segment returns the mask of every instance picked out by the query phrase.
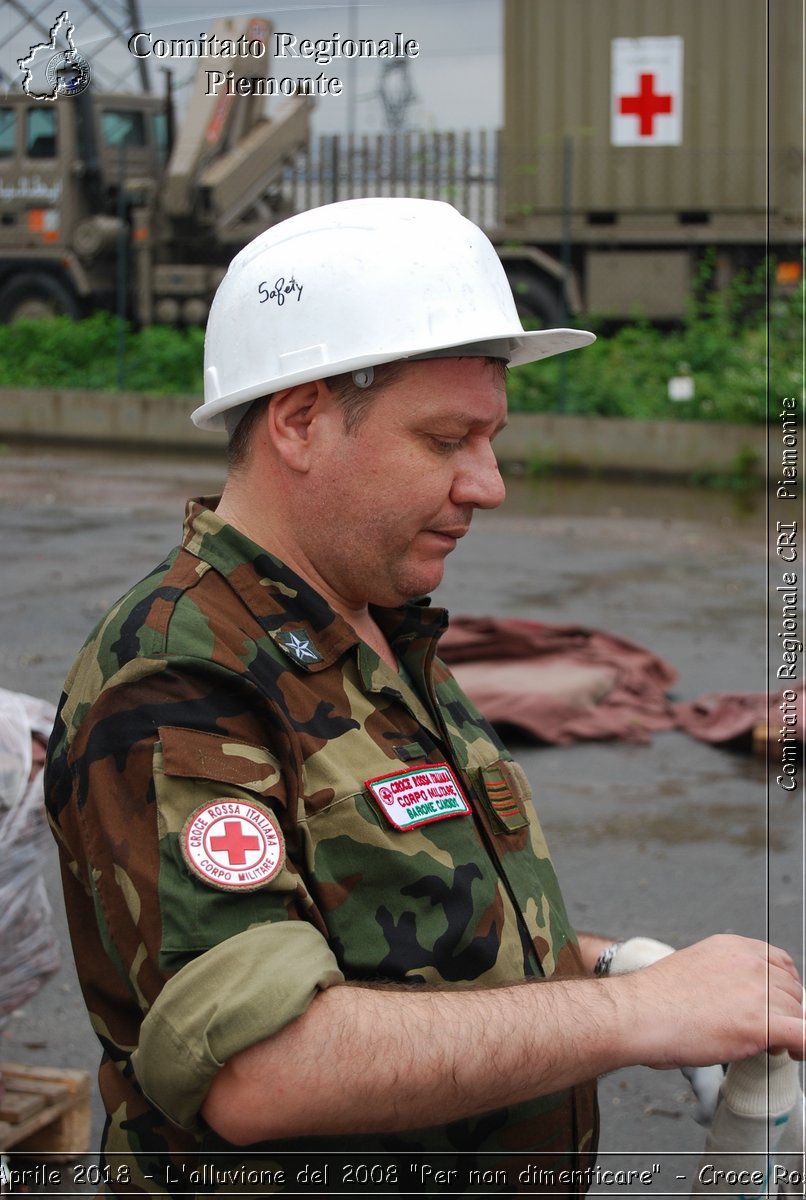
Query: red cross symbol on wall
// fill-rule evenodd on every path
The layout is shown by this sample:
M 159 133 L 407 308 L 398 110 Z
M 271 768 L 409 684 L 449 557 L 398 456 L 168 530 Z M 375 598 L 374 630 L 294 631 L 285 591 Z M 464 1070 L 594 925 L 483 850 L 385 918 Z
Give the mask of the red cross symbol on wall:
M 225 821 L 225 835 L 210 838 L 210 845 L 213 852 L 224 852 L 228 855 L 230 866 L 236 866 L 245 865 L 246 860 L 245 850 L 259 850 L 261 846 L 260 838 L 243 834 L 240 820 Z
M 659 95 L 654 92 L 655 77 L 654 73 L 641 73 L 639 77 L 639 95 L 620 97 L 620 114 L 625 115 L 635 114 L 640 118 L 639 135 L 643 137 L 650 137 L 654 135 L 654 116 L 672 113 L 672 94 Z

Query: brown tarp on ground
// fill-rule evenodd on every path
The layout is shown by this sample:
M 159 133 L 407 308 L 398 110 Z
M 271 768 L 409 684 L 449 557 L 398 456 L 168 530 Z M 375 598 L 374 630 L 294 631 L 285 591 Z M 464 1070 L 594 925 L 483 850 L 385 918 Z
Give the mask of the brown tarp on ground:
M 632 642 L 601 631 L 570 625 L 551 625 L 528 620 L 485 617 L 455 617 L 440 644 L 440 653 L 470 697 L 493 725 L 515 728 L 541 741 L 564 745 L 578 740 L 605 739 L 647 742 L 655 731 L 678 728 L 699 739 L 719 744 L 749 737 L 758 725 L 780 726 L 780 713 L 766 694 L 708 694 L 691 703 L 675 704 L 666 695 L 679 676 L 661 657 Z

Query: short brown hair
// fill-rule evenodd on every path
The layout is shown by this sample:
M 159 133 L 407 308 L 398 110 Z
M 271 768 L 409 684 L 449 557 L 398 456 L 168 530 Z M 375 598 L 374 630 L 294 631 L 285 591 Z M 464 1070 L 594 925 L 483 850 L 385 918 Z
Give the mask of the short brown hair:
M 341 408 L 345 429 L 350 434 L 354 434 L 360 426 L 379 388 L 388 387 L 400 379 L 412 360 L 404 359 L 375 366 L 373 384 L 363 389 L 355 383 L 352 371 L 328 377 L 324 380 Z M 254 428 L 264 413 L 271 399 L 270 395 L 254 401 L 236 427 L 228 446 L 228 465 L 230 470 L 236 469 L 246 461 L 249 446 Z M 497 367 L 503 379 L 506 373 L 506 363 L 499 358 L 485 358 L 487 362 Z
M 348 433 L 355 433 L 366 414 L 367 410 L 375 395 L 378 385 L 387 386 L 396 381 L 405 372 L 406 359 L 374 367 L 374 383 L 368 388 L 359 388 L 354 381 L 352 371 L 329 377 L 324 379 L 341 408 L 345 427 Z M 251 404 L 238 424 L 228 444 L 227 457 L 230 470 L 236 469 L 246 461 L 250 442 L 255 426 L 264 414 L 271 399 L 271 395 L 259 398 Z
M 326 382 L 342 410 L 342 414 L 346 431 L 351 434 L 356 432 L 366 415 L 368 409 L 376 395 L 379 388 L 387 387 L 396 382 L 404 373 L 409 364 L 405 359 L 375 366 L 373 383 L 368 387 L 362 389 L 355 383 L 352 371 L 327 378 Z
M 235 470 L 244 464 L 248 455 L 248 450 L 254 428 L 264 413 L 271 399 L 271 395 L 267 395 L 256 400 L 250 405 L 237 425 L 228 443 L 227 452 L 228 467 L 230 471 Z

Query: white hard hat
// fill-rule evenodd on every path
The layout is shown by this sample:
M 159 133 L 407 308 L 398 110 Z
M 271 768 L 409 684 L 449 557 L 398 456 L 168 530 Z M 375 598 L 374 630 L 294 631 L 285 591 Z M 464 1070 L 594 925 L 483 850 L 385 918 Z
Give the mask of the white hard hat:
M 213 299 L 205 339 L 204 402 L 191 416 L 197 426 L 207 429 L 225 428 L 224 414 L 284 387 L 384 363 L 454 350 L 457 355 L 477 353 L 518 365 L 592 343 L 594 334 L 574 329 L 523 331 L 504 269 L 490 241 L 480 229 L 446 202 L 407 198 L 365 198 L 334 203 L 296 215 L 263 232 L 235 256 Z

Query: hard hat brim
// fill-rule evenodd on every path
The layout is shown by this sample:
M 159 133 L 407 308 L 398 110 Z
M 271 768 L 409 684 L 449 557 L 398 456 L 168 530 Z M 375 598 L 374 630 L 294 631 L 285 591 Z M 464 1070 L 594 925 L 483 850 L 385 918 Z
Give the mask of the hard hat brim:
M 385 354 L 381 352 L 329 363 L 323 373 L 322 364 L 285 375 L 274 383 L 270 381 L 204 403 L 191 414 L 192 421 L 199 428 L 212 431 L 225 429 L 224 413 L 229 409 L 247 404 L 280 389 L 285 389 L 320 378 L 329 377 L 369 366 L 377 366 L 386 362 L 406 360 L 424 360 L 431 357 L 462 357 L 482 354 L 486 357 L 499 357 L 510 367 L 526 364 L 589 345 L 597 339 L 590 331 L 567 328 L 555 328 L 535 331 L 523 331 L 508 337 L 495 338 L 485 341 L 482 348 L 479 343 L 459 343 L 426 353 L 413 348 L 410 353 Z

